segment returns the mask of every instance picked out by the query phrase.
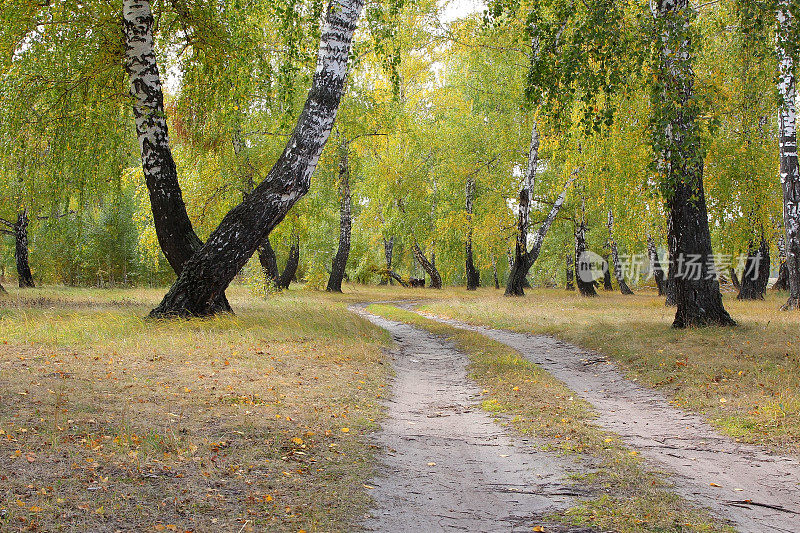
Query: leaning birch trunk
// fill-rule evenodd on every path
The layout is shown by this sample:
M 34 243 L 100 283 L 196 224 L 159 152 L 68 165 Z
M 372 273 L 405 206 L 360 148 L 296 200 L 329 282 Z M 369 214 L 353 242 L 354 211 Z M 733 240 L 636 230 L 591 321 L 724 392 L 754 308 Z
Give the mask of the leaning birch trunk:
M 278 280 L 278 288 L 282 290 L 288 289 L 292 281 L 296 278 L 296 274 L 299 266 L 300 250 L 299 235 L 293 233 L 292 238 L 292 242 L 284 269 Z
M 435 265 L 435 252 L 432 253 L 432 259 L 429 261 L 424 254 L 415 239 L 413 246 L 413 253 L 415 258 L 419 264 L 428 275 L 430 278 L 430 288 L 437 289 L 441 289 L 443 285 L 441 276 Z
M 351 246 L 352 210 L 349 177 L 350 170 L 348 152 L 349 148 L 347 143 L 343 142 L 340 146 L 339 179 L 340 213 L 340 232 L 338 248 L 332 263 L 331 274 L 326 288 L 327 292 L 343 292 L 341 287 Z
M 522 233 L 521 228 L 528 226 L 528 198 L 525 190 L 521 191 L 520 198 L 518 229 L 517 241 L 514 259 L 511 265 L 504 296 L 523 296 L 527 273 L 538 258 L 545 237 L 565 202 L 568 189 L 577 176 L 577 169 L 565 185 L 561 193 L 552 207 L 546 219 L 539 228 L 534 236 L 533 242 L 530 250 L 527 250 L 527 229 Z
M 633 291 L 628 286 L 624 277 L 624 272 L 619 258 L 617 246 L 613 236 L 613 223 L 614 225 L 613 211 L 609 210 L 608 218 L 609 244 L 611 249 L 614 272 L 615 277 L 618 283 L 620 290 L 623 295 L 634 295 Z
M 474 263 L 473 250 L 473 206 L 475 190 L 475 183 L 474 174 L 470 174 L 467 178 L 465 189 L 465 205 L 467 216 L 468 229 L 467 230 L 467 237 L 465 245 L 465 254 L 466 258 L 465 262 L 466 272 L 467 290 L 476 290 L 480 285 L 480 274 Z
M 18 283 L 20 288 L 34 288 L 35 285 L 29 263 L 28 238 L 28 227 L 29 219 L 27 213 L 27 209 L 23 209 L 18 215 L 16 223 L 14 226 L 15 242 L 15 259 L 18 276 Z
M 790 51 L 794 45 L 795 20 L 790 8 L 790 0 L 779 0 L 777 13 L 778 29 L 777 51 L 779 63 L 778 90 L 780 97 L 780 129 L 779 136 L 780 158 L 780 173 L 783 196 L 786 260 L 788 278 L 789 296 L 783 310 L 800 308 L 800 171 L 798 167 L 796 122 L 796 91 L 794 71 L 794 61 Z
M 280 275 L 277 263 L 277 256 L 267 236 L 258 248 L 258 256 L 265 279 L 266 284 L 268 289 L 280 289 L 279 282 Z
M 703 164 L 698 120 L 699 108 L 694 97 L 693 49 L 691 40 L 692 32 L 691 21 L 694 11 L 688 0 L 654 0 L 653 7 L 655 34 L 654 38 L 659 56 L 653 74 L 652 109 L 652 139 L 662 189 L 668 209 L 668 238 L 670 257 L 679 264 L 674 279 L 677 308 L 673 326 L 677 328 L 711 325 L 735 325 L 734 321 L 724 308 L 718 282 L 714 273 L 713 256 L 703 182 Z
M 149 0 L 123 0 L 122 21 L 125 69 L 130 81 L 130 91 L 134 101 L 133 110 L 144 175 L 149 194 L 154 223 L 159 244 L 173 271 L 179 276 L 187 260 L 202 246 L 202 242 L 195 233 L 185 207 L 170 146 L 159 71 L 153 45 L 153 29 L 154 21 Z M 212 312 L 227 312 L 232 311 L 222 290 L 210 305 Z
M 303 110 L 283 152 L 266 177 L 243 202 L 231 210 L 201 248 L 187 262 L 177 280 L 157 308 L 150 313 L 152 317 L 206 315 L 214 314 L 213 300 L 223 293 L 235 276 L 277 224 L 281 222 L 290 209 L 309 189 L 311 177 L 333 126 L 345 82 L 353 35 L 363 6 L 363 0 L 332 0 L 327 11 L 325 24 L 322 30 L 317 65 L 312 84 Z

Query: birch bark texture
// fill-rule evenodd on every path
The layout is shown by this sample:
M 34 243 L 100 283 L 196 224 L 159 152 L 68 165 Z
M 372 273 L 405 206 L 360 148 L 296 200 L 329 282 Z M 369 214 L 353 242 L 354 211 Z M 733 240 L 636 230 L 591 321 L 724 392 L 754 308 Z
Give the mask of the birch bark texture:
M 125 70 L 129 78 L 137 138 L 139 142 L 144 176 L 149 195 L 156 233 L 161 249 L 174 272 L 179 276 L 186 262 L 202 246 L 202 242 L 195 232 L 185 206 L 170 145 L 161 82 L 153 44 L 153 32 L 154 20 L 149 0 L 123 0 L 122 22 Z M 231 312 L 223 290 L 216 295 L 210 307 L 214 312 Z
M 634 294 L 625 281 L 624 272 L 619 257 L 617 245 L 613 235 L 614 219 L 613 210 L 609 209 L 607 226 L 609 231 L 609 244 L 611 251 L 613 265 L 614 271 L 614 275 L 618 283 L 620 290 L 623 295 L 632 295 Z
M 352 198 L 350 185 L 349 142 L 342 142 L 339 147 L 339 179 L 338 188 L 340 203 L 340 231 L 338 247 L 332 262 L 331 274 L 326 288 L 327 292 L 342 292 L 342 283 L 351 247 L 352 213 Z
M 796 117 L 796 84 L 794 72 L 795 65 L 791 50 L 793 46 L 791 40 L 795 30 L 796 21 L 790 9 L 790 0 L 779 0 L 777 10 L 778 91 L 780 96 L 779 122 L 780 176 L 783 196 L 786 260 L 789 296 L 783 310 L 800 309 L 800 171 L 798 167 Z
M 675 263 L 674 289 L 677 306 L 673 327 L 679 328 L 713 325 L 736 325 L 724 308 L 714 265 L 703 180 L 703 156 L 698 124 L 699 107 L 694 97 L 694 81 L 691 21 L 695 13 L 688 0 L 655 0 L 651 3 L 654 19 L 656 56 L 653 75 L 654 81 L 652 93 L 653 115 L 651 121 L 652 139 L 661 186 L 668 213 L 668 243 L 671 261 Z
M 160 304 L 151 313 L 151 317 L 188 316 L 202 316 L 214 313 L 213 300 L 223 293 L 235 276 L 277 224 L 281 222 L 290 209 L 309 189 L 312 175 L 332 129 L 345 83 L 352 40 L 363 5 L 363 0 L 332 0 L 328 7 L 325 22 L 321 34 L 317 65 L 310 90 L 303 109 L 283 152 L 265 178 L 240 204 L 229 211 L 207 241 L 186 263 L 180 275 Z

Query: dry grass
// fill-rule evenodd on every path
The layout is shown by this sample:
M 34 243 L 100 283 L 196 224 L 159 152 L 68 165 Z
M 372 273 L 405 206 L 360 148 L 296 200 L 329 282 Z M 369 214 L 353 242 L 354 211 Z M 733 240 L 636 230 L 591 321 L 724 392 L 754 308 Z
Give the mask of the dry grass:
M 290 292 L 262 302 L 241 289 L 229 292 L 238 316 L 186 321 L 160 322 L 141 319 L 162 294 L 162 290 L 94 291 L 71 289 L 37 289 L 0 298 L 0 530 L 93 531 L 348 531 L 370 503 L 362 485 L 372 472 L 374 451 L 365 437 L 381 415 L 380 401 L 389 371 L 380 349 L 388 340 L 383 332 L 346 311 L 343 304 L 327 295 Z
M 589 499 L 556 519 L 569 523 L 625 533 L 658 532 L 697 532 L 730 531 L 729 527 L 710 518 L 707 512 L 693 507 L 690 503 L 670 491 L 659 476 L 645 469 L 637 453 L 625 447 L 616 435 L 600 429 L 593 423 L 594 415 L 590 405 L 574 397 L 574 393 L 561 382 L 514 350 L 479 333 L 462 330 L 426 319 L 417 314 L 388 305 L 370 305 L 368 311 L 396 320 L 409 323 L 452 340 L 457 348 L 470 357 L 470 376 L 483 388 L 483 409 L 504 415 L 501 419 L 523 434 L 534 437 L 547 448 L 580 455 L 590 467 L 575 482 L 591 494 Z
M 530 290 L 525 298 L 505 298 L 497 291 L 483 290 L 466 298 L 454 294 L 424 306 L 426 311 L 479 324 L 519 331 L 550 334 L 589 349 L 597 350 L 619 361 L 630 377 L 665 391 L 679 407 L 700 412 L 728 434 L 743 441 L 758 443 L 786 452 L 800 453 L 800 313 L 778 311 L 784 297 L 772 294 L 764 302 L 740 302 L 729 296 L 725 297 L 725 306 L 740 325 L 735 328 L 710 328 L 681 331 L 670 328 L 675 309 L 663 306 L 663 300 L 653 293 L 642 293 L 629 297 L 607 293 L 588 300 L 566 290 Z

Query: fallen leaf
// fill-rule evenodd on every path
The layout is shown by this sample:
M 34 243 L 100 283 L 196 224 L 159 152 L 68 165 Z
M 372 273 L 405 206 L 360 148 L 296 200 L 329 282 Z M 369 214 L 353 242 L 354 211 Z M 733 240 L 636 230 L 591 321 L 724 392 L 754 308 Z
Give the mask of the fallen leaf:
M 341 432 L 346 433 L 347 433 L 351 430 L 347 427 L 343 427 L 342 429 L 341 427 Z
M 712 482 L 708 485 L 715 487 L 720 487 L 722 486 L 716 483 Z
M 427 466 L 436 466 L 436 463 L 434 462 L 429 462 L 428 461 Z

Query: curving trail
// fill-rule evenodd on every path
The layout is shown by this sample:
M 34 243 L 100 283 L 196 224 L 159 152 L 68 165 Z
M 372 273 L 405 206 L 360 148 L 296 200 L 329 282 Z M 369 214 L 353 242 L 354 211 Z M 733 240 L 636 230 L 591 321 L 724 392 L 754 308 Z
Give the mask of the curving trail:
M 579 396 L 591 403 L 598 413 L 597 424 L 620 435 L 625 443 L 637 450 L 656 467 L 670 472 L 675 489 L 690 501 L 695 501 L 731 521 L 741 532 L 786 533 L 800 533 L 800 462 L 795 458 L 771 454 L 756 446 L 738 443 L 722 435 L 700 417 L 673 407 L 662 394 L 625 378 L 614 365 L 599 354 L 587 351 L 547 336 L 518 333 L 476 326 L 424 313 L 419 313 L 427 318 L 458 328 L 475 331 L 515 349 L 562 381 Z
M 388 407 L 388 417 L 376 437 L 377 443 L 387 450 L 380 476 L 369 483 L 376 508 L 364 522 L 365 530 L 387 532 L 453 531 L 492 532 L 530 531 L 537 523 L 536 516 L 570 507 L 578 496 L 567 479 L 570 472 L 582 467 L 571 460 L 533 448 L 524 439 L 512 436 L 479 407 L 480 391 L 468 378 L 466 370 L 468 359 L 447 341 L 414 327 L 369 314 L 361 307 L 351 307 L 354 311 L 392 334 L 398 345 L 391 355 L 396 374 Z

